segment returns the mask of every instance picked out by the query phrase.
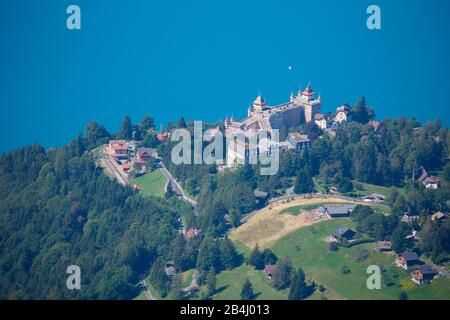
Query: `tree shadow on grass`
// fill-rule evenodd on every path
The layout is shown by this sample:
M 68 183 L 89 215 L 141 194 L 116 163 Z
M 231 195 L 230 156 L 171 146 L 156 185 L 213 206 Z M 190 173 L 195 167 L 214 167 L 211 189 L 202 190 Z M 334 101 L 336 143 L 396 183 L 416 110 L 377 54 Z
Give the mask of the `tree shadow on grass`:
M 214 295 L 218 294 L 222 292 L 228 288 L 229 286 L 230 285 L 225 285 L 221 287 L 216 289 L 214 293 Z

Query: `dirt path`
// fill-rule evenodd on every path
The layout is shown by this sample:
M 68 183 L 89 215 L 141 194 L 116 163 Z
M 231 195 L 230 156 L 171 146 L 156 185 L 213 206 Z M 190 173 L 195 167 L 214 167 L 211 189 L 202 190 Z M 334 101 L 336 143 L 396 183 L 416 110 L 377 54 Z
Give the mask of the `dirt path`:
M 144 292 L 147 298 L 147 300 L 158 300 L 151 292 L 148 288 L 148 286 L 145 280 L 146 279 L 142 280 L 141 284 L 144 290 Z

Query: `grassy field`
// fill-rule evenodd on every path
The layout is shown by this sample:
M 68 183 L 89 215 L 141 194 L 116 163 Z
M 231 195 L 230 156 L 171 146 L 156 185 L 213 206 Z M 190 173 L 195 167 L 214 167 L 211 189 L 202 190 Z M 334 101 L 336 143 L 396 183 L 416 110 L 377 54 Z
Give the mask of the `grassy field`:
M 239 241 L 252 248 L 256 243 L 261 247 L 268 247 L 285 235 L 298 229 L 317 222 L 316 221 L 306 220 L 304 215 L 280 214 L 284 210 L 292 210 L 291 208 L 306 206 L 316 207 L 322 204 L 331 203 L 354 203 L 350 201 L 337 198 L 311 198 L 309 199 L 300 198 L 287 202 L 279 202 L 272 204 L 268 207 L 263 208 L 254 215 L 245 223 L 230 233 L 229 238 L 234 241 Z
M 258 295 L 257 299 L 286 300 L 288 294 L 287 290 L 279 292 L 270 286 L 270 280 L 265 278 L 264 272 L 260 270 L 256 270 L 251 266 L 244 264 L 230 271 L 224 271 L 217 275 L 217 292 L 213 297 L 214 300 L 233 300 L 240 299 L 240 291 L 246 279 L 249 279 L 253 286 L 254 292 Z
M 354 227 L 353 222 L 349 219 L 336 219 L 322 222 L 318 224 L 300 229 L 287 235 L 274 244 L 272 249 L 280 257 L 289 257 L 295 266 L 301 266 L 307 275 L 318 283 L 324 285 L 327 289 L 325 293 L 336 298 L 353 299 L 397 299 L 400 291 L 406 291 L 411 299 L 450 299 L 450 279 L 439 279 L 428 285 L 418 287 L 409 279 L 407 271 L 399 270 L 400 275 L 395 285 L 388 287 L 383 284 L 381 290 L 369 290 L 366 285 L 367 275 L 366 270 L 369 265 L 378 265 L 382 270 L 392 268 L 394 261 L 394 254 L 375 252 L 373 243 L 363 244 L 348 248 L 341 248 L 336 252 L 330 252 L 328 244 L 321 240 L 331 233 L 335 228 L 343 226 Z M 357 257 L 361 248 L 365 248 L 370 254 L 364 262 L 358 262 Z M 341 274 L 341 268 L 345 265 L 351 270 L 349 274 Z
M 193 272 L 194 272 L 194 269 L 191 269 L 186 271 L 181 274 L 182 280 L 182 286 L 183 288 L 187 287 L 191 284 Z
M 167 180 L 164 176 L 159 169 L 134 179 L 132 183 L 138 184 L 140 187 L 140 192 L 143 196 L 147 196 L 164 197 L 165 191 L 165 185 Z
M 256 293 L 258 294 L 257 299 L 280 300 L 287 300 L 289 291 L 288 290 L 278 291 L 271 286 L 271 280 L 266 278 L 263 272 L 243 263 L 241 266 L 229 271 L 224 271 L 217 275 L 217 292 L 213 297 L 214 300 L 225 300 L 229 299 L 236 300 L 240 300 L 240 291 L 246 279 L 250 280 Z M 321 293 L 317 290 L 306 300 L 320 300 L 323 296 L 328 299 L 339 299 L 340 297 L 330 290 L 323 293 Z M 234 244 L 239 253 L 243 255 L 244 259 L 250 254 L 251 250 L 241 242 L 237 241 Z

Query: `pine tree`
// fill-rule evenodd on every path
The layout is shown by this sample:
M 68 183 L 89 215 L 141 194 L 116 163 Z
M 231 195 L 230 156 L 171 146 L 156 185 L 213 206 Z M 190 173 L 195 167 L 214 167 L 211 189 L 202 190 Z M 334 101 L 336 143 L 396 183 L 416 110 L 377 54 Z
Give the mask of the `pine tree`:
M 131 120 L 129 116 L 125 116 L 121 125 L 118 136 L 119 139 L 130 140 L 133 138 L 133 126 Z
M 177 127 L 180 128 L 186 128 L 187 126 L 185 121 L 183 117 L 182 118 L 182 115 L 178 121 Z
M 174 277 L 174 278 L 171 285 L 171 295 L 173 300 L 183 300 L 184 298 L 184 293 L 182 290 L 182 280 L 180 275 L 179 274 Z
M 164 264 L 162 259 L 158 258 L 151 267 L 149 276 L 152 284 L 160 291 L 161 295 L 165 296 L 168 292 L 170 287 L 170 283 L 164 269 Z
M 366 124 L 367 123 L 371 120 L 375 119 L 375 115 L 374 110 L 368 107 L 366 101 L 365 97 L 363 96 L 357 101 L 352 109 L 352 116 L 353 120 L 358 122 L 362 124 Z
M 172 258 L 174 267 L 175 268 L 177 272 L 181 272 L 185 271 L 184 260 L 185 244 L 186 242 L 183 235 L 181 234 L 179 235 L 178 235 L 174 242 Z
M 257 243 L 254 249 L 253 249 L 251 253 L 247 259 L 247 263 L 253 266 L 257 269 L 261 270 L 264 269 L 264 259 L 259 249 L 259 247 Z
M 309 172 L 301 168 L 298 172 L 295 185 L 294 187 L 294 191 L 296 194 L 300 194 L 311 193 L 314 189 L 314 184 L 311 176 Z
M 263 257 L 264 263 L 265 265 L 274 264 L 276 263 L 278 259 L 277 257 L 273 252 L 273 251 L 268 248 L 264 249 L 262 253 L 261 253 Z
M 85 148 L 88 150 L 92 149 L 102 144 L 106 143 L 110 136 L 109 132 L 102 126 L 97 123 L 93 121 L 91 121 L 86 125 L 84 137 L 85 137 Z
M 197 259 L 197 268 L 201 271 L 208 271 L 213 269 L 216 270 L 221 270 L 222 268 L 220 253 L 219 249 L 215 240 L 212 237 L 208 236 L 203 239 L 203 240 L 199 248 L 199 251 Z
M 138 126 L 140 132 L 142 136 L 145 136 L 148 132 L 150 130 L 154 129 L 154 120 L 151 116 L 147 115 L 145 115 L 141 120 Z
M 277 290 L 282 290 L 290 286 L 292 277 L 292 271 L 293 269 L 290 260 L 286 259 L 277 262 L 277 266 L 275 270 L 272 275 L 273 285 Z
M 227 238 L 226 238 L 220 243 L 219 247 L 222 263 L 225 268 L 229 270 L 233 269 L 237 264 L 238 263 L 239 255 L 236 249 L 231 241 Z
M 289 296 L 288 295 L 289 300 L 300 300 L 305 299 L 308 293 L 308 289 L 307 285 L 305 281 L 305 275 L 302 269 L 300 267 L 297 272 L 295 272 L 291 282 Z
M 215 294 L 216 288 L 216 279 L 215 272 L 214 270 L 210 270 L 207 275 L 206 278 L 207 296 L 210 297 Z
M 249 279 L 246 279 L 246 280 L 241 290 L 241 291 L 240 295 L 242 300 L 253 300 L 257 297 L 256 296 L 253 290 L 253 287 Z

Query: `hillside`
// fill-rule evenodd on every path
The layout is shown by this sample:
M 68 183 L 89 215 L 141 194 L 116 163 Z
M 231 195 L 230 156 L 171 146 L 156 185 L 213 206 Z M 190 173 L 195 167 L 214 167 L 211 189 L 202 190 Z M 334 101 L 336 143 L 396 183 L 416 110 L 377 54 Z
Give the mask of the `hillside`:
M 47 151 L 38 145 L 31 146 L 0 156 L 0 235 L 0 299 L 130 299 L 139 291 L 137 285 L 140 274 L 148 272 L 148 268 L 157 256 L 164 257 L 170 252 L 170 244 L 177 234 L 177 216 L 164 202 L 143 198 L 130 188 L 122 187 L 104 175 L 91 159 L 85 149 L 86 140 L 79 138 L 65 147 Z M 81 269 L 81 291 L 66 289 L 66 270 L 69 265 L 78 265 Z

